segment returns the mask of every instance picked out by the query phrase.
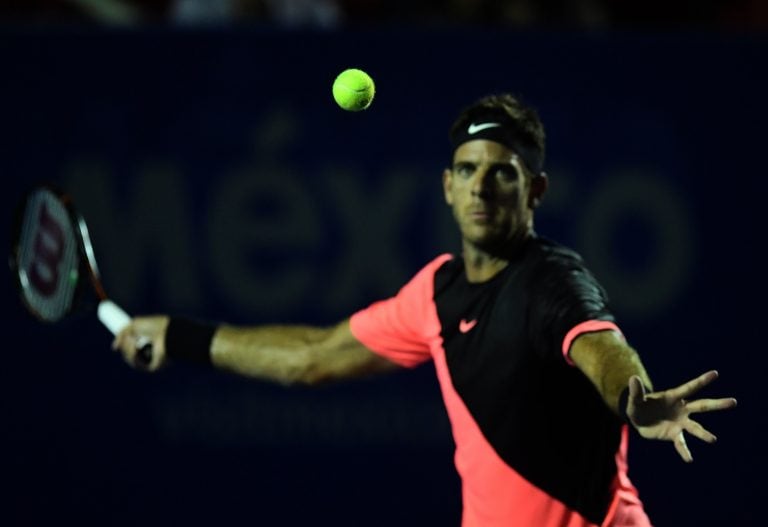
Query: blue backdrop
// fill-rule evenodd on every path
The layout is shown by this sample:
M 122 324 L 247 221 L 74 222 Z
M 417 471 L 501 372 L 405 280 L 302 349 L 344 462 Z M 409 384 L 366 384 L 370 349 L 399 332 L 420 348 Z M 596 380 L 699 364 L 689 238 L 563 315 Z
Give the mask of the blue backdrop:
M 456 249 L 459 241 L 441 197 L 440 175 L 450 156 L 446 130 L 461 107 L 490 92 L 512 91 L 537 108 L 547 126 L 550 191 L 538 213 L 537 230 L 579 249 L 609 291 L 621 327 L 641 353 L 657 387 L 671 386 L 713 367 L 722 374 L 706 395 L 736 395 L 741 405 L 733 412 L 701 418 L 721 439 L 715 447 L 690 440 L 695 463 L 682 464 L 671 445 L 632 440 L 629 470 L 656 525 L 754 525 L 764 492 L 766 400 L 760 389 L 766 365 L 760 334 L 765 313 L 761 242 L 765 211 L 766 38 L 757 36 L 601 34 L 594 35 L 456 31 L 278 32 L 264 29 L 118 32 L 89 29 L 37 31 L 0 30 L 0 173 L 5 184 L 3 216 L 6 247 L 14 205 L 33 184 L 51 180 L 71 192 L 88 222 L 108 293 L 132 313 L 172 312 L 248 324 L 279 322 L 331 323 L 394 291 L 436 253 Z M 1 379 L 3 504 L 0 520 L 4 525 L 37 525 L 65 519 L 84 525 L 459 525 L 459 483 L 452 465 L 452 441 L 431 365 L 387 377 L 316 389 L 286 389 L 182 365 L 150 377 L 128 369 L 109 348 L 111 338 L 90 313 L 58 326 L 39 325 L 22 312 L 11 279 L 2 280 L 6 335 Z M 365 113 L 345 113 L 333 104 L 329 88 L 336 74 L 346 67 L 363 67 L 377 80 L 377 99 Z

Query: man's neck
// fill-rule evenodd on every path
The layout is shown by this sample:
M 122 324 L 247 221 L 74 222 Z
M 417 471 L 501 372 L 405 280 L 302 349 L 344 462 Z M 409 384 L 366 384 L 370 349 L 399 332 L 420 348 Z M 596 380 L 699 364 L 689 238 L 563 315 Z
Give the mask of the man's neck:
M 509 241 L 500 251 L 491 251 L 482 249 L 475 245 L 465 241 L 463 245 L 463 257 L 467 279 L 471 283 L 480 283 L 485 282 L 491 279 L 504 269 L 515 256 L 519 254 L 521 250 L 528 240 L 535 236 L 532 231 L 520 237 Z
M 494 257 L 478 251 L 468 251 L 465 247 L 464 254 L 465 272 L 470 283 L 480 283 L 485 282 L 491 279 L 508 265 L 508 260 Z

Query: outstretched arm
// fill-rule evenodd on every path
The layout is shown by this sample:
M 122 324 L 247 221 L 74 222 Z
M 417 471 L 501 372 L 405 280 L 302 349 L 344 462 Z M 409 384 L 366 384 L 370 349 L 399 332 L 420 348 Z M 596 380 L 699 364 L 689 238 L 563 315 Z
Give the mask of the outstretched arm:
M 686 442 L 684 431 L 710 444 L 716 440 L 715 436 L 691 418 L 691 414 L 727 409 L 736 406 L 736 400 L 731 398 L 688 400 L 688 398 L 718 377 L 717 371 L 711 371 L 670 390 L 655 391 L 638 355 L 624 340 L 622 336 L 612 330 L 582 334 L 573 343 L 570 353 L 571 359 L 595 386 L 609 407 L 620 416 L 624 413 L 643 438 L 672 441 L 683 461 L 692 462 L 692 457 Z M 623 391 L 629 389 L 625 408 L 621 408 Z
M 351 333 L 349 321 L 344 321 L 332 327 L 319 327 L 291 325 L 279 326 L 239 327 L 224 325 L 217 328 L 210 343 L 210 362 L 217 368 L 241 375 L 284 384 L 313 384 L 393 370 L 399 367 L 365 348 Z M 138 317 L 116 337 L 112 348 L 119 349 L 128 364 L 138 366 L 136 344 L 143 339 L 149 340 L 153 347 L 152 362 L 145 368 L 153 371 L 159 369 L 168 362 L 165 338 L 170 318 L 166 316 Z

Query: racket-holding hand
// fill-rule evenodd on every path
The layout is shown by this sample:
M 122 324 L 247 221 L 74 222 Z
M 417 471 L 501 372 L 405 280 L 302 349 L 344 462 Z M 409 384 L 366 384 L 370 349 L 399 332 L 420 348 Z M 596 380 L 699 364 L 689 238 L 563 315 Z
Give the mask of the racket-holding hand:
M 119 351 L 127 363 L 135 368 L 148 371 L 156 371 L 164 366 L 167 361 L 165 345 L 165 335 L 170 320 L 168 316 L 156 315 L 157 316 L 139 317 L 135 318 L 117 334 L 112 344 L 113 350 Z
M 693 458 L 687 445 L 684 431 L 708 443 L 714 443 L 717 437 L 689 416 L 693 414 L 728 409 L 736 406 L 736 399 L 730 398 L 687 400 L 689 397 L 719 377 L 717 371 L 712 370 L 675 388 L 656 392 L 647 392 L 639 377 L 635 376 L 629 379 L 629 393 L 626 410 L 626 415 L 642 437 L 653 439 L 672 441 L 678 453 L 684 461 L 691 462 Z

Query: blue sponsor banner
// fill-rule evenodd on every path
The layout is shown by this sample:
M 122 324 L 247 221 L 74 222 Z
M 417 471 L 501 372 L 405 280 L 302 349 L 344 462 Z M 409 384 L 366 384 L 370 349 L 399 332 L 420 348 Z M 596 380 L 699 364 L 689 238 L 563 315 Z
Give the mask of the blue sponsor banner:
M 459 246 L 452 219 L 442 199 L 441 174 L 451 159 L 447 131 L 458 110 L 484 94 L 511 90 L 538 109 L 547 128 L 550 189 L 537 215 L 537 231 L 578 248 L 609 291 L 620 325 L 642 355 L 657 386 L 668 388 L 714 366 L 723 376 L 706 394 L 735 394 L 744 404 L 736 412 L 702 418 L 722 440 L 714 447 L 690 441 L 696 463 L 684 466 L 670 446 L 633 439 L 629 471 L 657 525 L 752 524 L 756 518 L 766 430 L 756 417 L 766 410 L 758 376 L 765 366 L 758 333 L 764 313 L 761 244 L 766 186 L 763 165 L 767 43 L 764 37 L 712 35 L 593 35 L 458 31 L 285 32 L 258 30 L 108 32 L 94 29 L 24 32 L 6 28 L 0 35 L 3 80 L 0 89 L 0 170 L 5 186 L 4 222 L 11 226 L 13 207 L 33 184 L 48 180 L 71 192 L 89 225 L 107 292 L 132 313 L 174 312 L 240 324 L 291 323 L 332 324 L 375 300 L 392 294 L 431 257 Z M 185 524 L 458 525 L 460 514 L 459 481 L 453 471 L 451 434 L 431 367 L 317 389 L 286 389 L 181 365 L 151 377 L 129 370 L 109 348 L 110 337 L 90 313 L 56 326 L 40 326 L 21 310 L 10 279 L 3 284 L 7 331 L 3 389 L 5 472 L 13 490 L 6 511 L 13 525 L 41 524 L 63 517 L 94 525 Z M 365 68 L 377 82 L 377 97 L 366 112 L 348 114 L 334 105 L 330 89 L 334 76 L 347 67 Z

